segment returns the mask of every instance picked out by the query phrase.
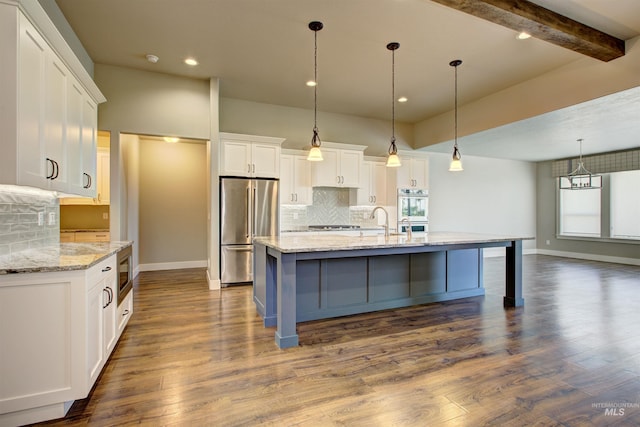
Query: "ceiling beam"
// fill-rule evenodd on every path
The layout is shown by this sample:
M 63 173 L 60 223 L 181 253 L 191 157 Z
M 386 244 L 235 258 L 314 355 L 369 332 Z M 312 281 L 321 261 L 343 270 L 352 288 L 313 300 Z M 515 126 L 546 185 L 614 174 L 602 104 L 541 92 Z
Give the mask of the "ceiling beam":
M 625 42 L 622 40 L 583 24 L 526 0 L 432 0 L 432 1 L 509 28 L 519 32 L 524 31 L 537 38 L 603 61 L 607 62 L 625 55 Z

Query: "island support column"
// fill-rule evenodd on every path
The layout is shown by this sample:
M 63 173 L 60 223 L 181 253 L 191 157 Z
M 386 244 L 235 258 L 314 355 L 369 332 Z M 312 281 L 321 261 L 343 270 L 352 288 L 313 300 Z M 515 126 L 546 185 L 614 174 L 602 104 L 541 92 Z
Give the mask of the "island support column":
M 504 307 L 518 307 L 524 305 L 524 300 L 522 296 L 522 261 L 523 257 L 522 250 L 522 240 L 511 241 L 511 245 L 506 247 L 506 283 L 505 296 L 503 302 Z
M 296 253 L 284 253 L 280 252 L 279 255 L 277 271 L 277 330 L 275 336 L 275 341 L 279 348 L 283 348 L 294 347 L 298 345 L 298 336 L 296 332 L 296 301 L 297 297 L 296 286 Z

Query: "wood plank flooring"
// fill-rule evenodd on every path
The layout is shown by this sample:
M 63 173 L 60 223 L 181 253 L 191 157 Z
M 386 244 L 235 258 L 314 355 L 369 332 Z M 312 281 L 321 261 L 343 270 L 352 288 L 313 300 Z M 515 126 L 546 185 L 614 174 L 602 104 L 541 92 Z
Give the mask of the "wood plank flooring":
M 456 301 L 299 324 L 300 347 L 279 351 L 274 342 L 274 328 L 264 328 L 254 309 L 249 285 L 209 292 L 202 269 L 140 273 L 135 284 L 135 313 L 90 397 L 75 404 L 65 419 L 41 425 L 253 426 L 257 425 L 292 426 L 567 426 L 640 425 L 640 267 L 531 255 L 524 256 L 524 308 L 504 310 L 501 303 L 504 292 L 504 257 L 485 260 L 485 296 Z

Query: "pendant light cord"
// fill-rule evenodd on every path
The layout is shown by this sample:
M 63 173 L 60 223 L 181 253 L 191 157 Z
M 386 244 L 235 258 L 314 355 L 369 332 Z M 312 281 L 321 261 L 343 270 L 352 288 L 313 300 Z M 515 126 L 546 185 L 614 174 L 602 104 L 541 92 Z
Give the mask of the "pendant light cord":
M 458 81 L 457 72 L 458 66 L 454 66 L 455 72 L 454 95 L 454 147 L 457 151 L 458 148 L 457 146 L 458 126 L 458 98 L 457 94 L 458 90 Z
M 317 30 L 314 30 L 314 83 L 315 81 L 314 90 L 314 124 L 312 140 L 312 146 L 316 147 L 320 147 L 320 138 L 318 134 L 317 121 L 317 87 L 318 83 L 317 76 Z
M 391 141 L 394 147 L 393 147 L 395 152 L 395 146 L 395 50 L 392 50 L 392 92 L 391 96 L 392 104 L 392 137 Z

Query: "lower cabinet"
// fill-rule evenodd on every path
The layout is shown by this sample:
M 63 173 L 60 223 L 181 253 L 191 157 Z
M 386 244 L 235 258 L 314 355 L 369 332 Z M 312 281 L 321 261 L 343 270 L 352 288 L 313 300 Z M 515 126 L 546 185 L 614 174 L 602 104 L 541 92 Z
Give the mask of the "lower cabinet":
M 118 307 L 117 292 L 116 257 L 114 255 L 86 270 L 8 275 L 0 277 L 0 341 L 1 345 L 0 382 L 0 425 L 22 425 L 62 417 L 66 414 L 74 400 L 86 398 L 113 350 L 133 311 L 133 291 Z

